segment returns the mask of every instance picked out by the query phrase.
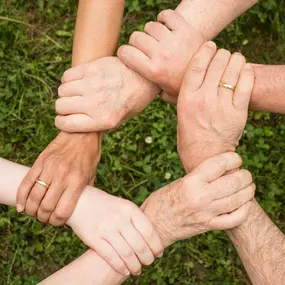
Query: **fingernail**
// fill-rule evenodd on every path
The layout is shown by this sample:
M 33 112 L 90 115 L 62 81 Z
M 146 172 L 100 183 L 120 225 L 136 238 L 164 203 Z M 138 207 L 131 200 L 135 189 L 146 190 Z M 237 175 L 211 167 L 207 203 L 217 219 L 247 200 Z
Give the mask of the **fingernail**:
M 128 276 L 130 275 L 130 271 L 126 269 L 124 272 L 125 275 Z
M 136 275 L 138 276 L 141 275 L 141 269 Z
M 163 252 L 158 255 L 157 254 L 157 258 L 161 258 L 163 256 Z
M 17 204 L 16 207 L 17 212 L 19 212 L 19 213 L 23 211 L 24 209 L 24 208 L 21 204 Z
M 210 40 L 207 44 L 208 46 L 212 48 L 216 48 L 216 46 L 215 42 L 211 41 Z
M 122 55 L 123 54 L 127 54 L 127 48 L 125 46 L 121 48 Z

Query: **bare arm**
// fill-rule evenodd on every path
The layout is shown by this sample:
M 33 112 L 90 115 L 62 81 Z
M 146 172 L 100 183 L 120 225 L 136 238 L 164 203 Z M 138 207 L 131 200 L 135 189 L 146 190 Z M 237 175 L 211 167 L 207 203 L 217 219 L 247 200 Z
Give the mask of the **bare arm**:
M 216 1 L 200 0 L 183 0 L 179 5 L 176 10 L 191 26 L 202 34 L 203 34 L 206 40 L 211 40 L 217 35 L 234 20 L 258 2 L 258 0 L 243 0 L 239 1 L 231 0 L 220 0 Z
M 112 55 L 115 51 L 120 32 L 121 25 L 124 6 L 124 0 L 80 0 L 78 10 L 75 33 L 73 48 L 72 65 L 75 66 L 103 57 Z
M 240 226 L 232 230 L 228 231 L 228 234 L 234 244 L 250 278 L 253 284 L 254 285 L 280 285 L 285 284 L 285 236 L 273 222 L 269 218 L 256 201 L 254 201 L 251 210 L 250 215 L 246 221 Z
M 60 285 L 68 284 L 77 285 L 86 284 L 95 285 L 93 284 L 108 285 L 120 284 L 125 280 L 125 276 L 119 274 L 115 271 L 100 257 L 93 250 L 89 250 L 73 262 L 49 277 L 40 284 L 62 284 Z M 16 199 L 17 187 L 29 169 L 30 168 L 0 158 L 0 181 L 0 203 L 15 207 Z M 88 192 L 95 190 L 91 188 L 85 188 L 80 198 L 81 199 L 88 199 Z

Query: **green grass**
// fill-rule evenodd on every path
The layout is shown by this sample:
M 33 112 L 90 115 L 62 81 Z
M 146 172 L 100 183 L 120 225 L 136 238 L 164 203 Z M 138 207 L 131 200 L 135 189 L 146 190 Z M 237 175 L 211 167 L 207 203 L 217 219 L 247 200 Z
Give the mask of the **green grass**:
M 22 164 L 31 165 L 38 155 L 56 135 L 57 131 L 53 125 L 54 109 L 53 105 L 61 75 L 70 65 L 72 40 L 77 1 L 57 0 L 42 1 L 2 0 L 0 4 L 0 156 Z M 102 160 L 98 172 L 98 186 L 112 194 L 131 199 L 140 204 L 151 192 L 184 174 L 176 152 L 176 119 L 175 108 L 162 102 L 158 99 L 141 115 L 126 124 L 116 132 L 110 133 L 105 137 Z M 18 213 L 12 208 L 0 205 L 0 284 L 34 284 L 71 261 L 84 251 L 85 247 L 68 228 L 54 228 L 42 225 L 36 221 Z M 165 255 L 152 266 L 144 270 L 140 278 L 129 280 L 127 284 L 184 284 L 229 284 L 240 285 L 249 283 L 240 261 L 233 247 L 223 232 L 212 232 L 176 244 L 166 251 Z M 271 218 L 285 231 L 284 212 L 285 196 L 285 161 L 284 157 L 285 145 L 285 120 L 281 117 L 258 112 L 251 114 L 239 151 L 244 159 L 244 166 L 252 171 L 254 179 L 258 186 L 257 197 Z M 285 26 L 285 8 L 283 0 L 263 0 L 260 4 L 236 21 L 216 39 L 219 46 L 228 48 L 232 51 L 242 51 L 249 61 L 272 64 L 285 62 L 284 36 Z M 165 0 L 128 0 L 122 34 L 121 43 L 126 41 L 131 32 L 150 19 L 154 19 L 158 12 L 164 8 L 174 6 L 177 1 Z M 145 140 L 149 135 L 154 142 L 146 145 Z M 164 176 L 168 172 L 172 177 L 167 181 Z

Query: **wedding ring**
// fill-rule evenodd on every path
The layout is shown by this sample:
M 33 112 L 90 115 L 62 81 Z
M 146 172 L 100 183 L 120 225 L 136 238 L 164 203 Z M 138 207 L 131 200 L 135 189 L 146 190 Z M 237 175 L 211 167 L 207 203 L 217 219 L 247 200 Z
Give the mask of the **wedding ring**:
M 49 188 L 48 184 L 43 181 L 42 181 L 38 179 L 37 178 L 35 182 L 47 189 Z
M 219 87 L 222 87 L 230 90 L 235 91 L 235 89 L 236 87 L 230 84 L 225 83 L 221 82 L 219 85 Z

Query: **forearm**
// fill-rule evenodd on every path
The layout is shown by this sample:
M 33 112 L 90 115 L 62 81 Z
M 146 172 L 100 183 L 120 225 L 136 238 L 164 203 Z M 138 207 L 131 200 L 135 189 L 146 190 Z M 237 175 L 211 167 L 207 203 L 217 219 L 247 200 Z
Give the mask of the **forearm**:
M 125 0 L 80 0 L 78 10 L 73 48 L 72 65 L 74 66 L 94 60 L 103 57 L 112 55 L 115 51 L 120 31 Z
M 89 250 L 79 258 L 54 274 L 40 284 L 62 284 L 75 285 L 86 284 L 95 285 L 93 284 L 108 285 L 120 284 L 125 280 L 125 276 L 123 276 L 114 271 L 107 263 L 92 250 Z M 29 169 L 30 168 L 0 158 L 0 203 L 11 206 L 15 206 L 17 189 Z M 94 191 L 94 188 L 90 188 L 85 189 L 80 198 L 81 199 L 88 198 L 88 191 Z
M 257 0 L 242 0 L 238 1 L 234 0 L 211 0 L 213 1 L 205 0 L 182 0 L 182 1 L 177 8 L 176 11 L 186 19 L 194 29 L 198 31 L 208 40 L 212 39 L 218 34 L 226 27 L 235 19 L 246 11 L 259 1 Z
M 73 47 L 72 62 L 72 66 L 80 65 L 99 58 L 112 55 L 114 53 L 117 43 L 120 31 L 122 17 L 124 5 L 124 0 L 80 0 L 79 3 Z M 99 161 L 101 152 L 101 140 L 103 133 L 92 133 L 84 134 L 74 133 L 71 138 L 74 139 L 86 141 L 85 146 L 93 148 L 97 151 L 97 155 L 93 156 Z M 61 135 L 64 135 L 62 131 Z
M 250 278 L 253 284 L 254 285 L 280 285 L 285 284 L 285 239 L 284 235 L 272 221 L 268 217 L 258 203 L 254 200 L 249 217 L 241 226 L 227 232 L 235 246 Z
M 87 250 L 84 254 L 74 261 L 59 271 L 49 277 L 40 283 L 42 285 L 56 284 L 65 285 L 82 285 L 80 284 L 89 285 L 117 285 L 122 283 L 127 277 L 120 275 L 111 268 L 96 252 L 92 250 Z
M 250 109 L 255 110 L 267 111 L 269 112 L 285 114 L 285 65 L 263 65 L 253 64 L 254 69 L 255 73 L 255 84 L 253 93 L 251 99 L 250 105 Z

